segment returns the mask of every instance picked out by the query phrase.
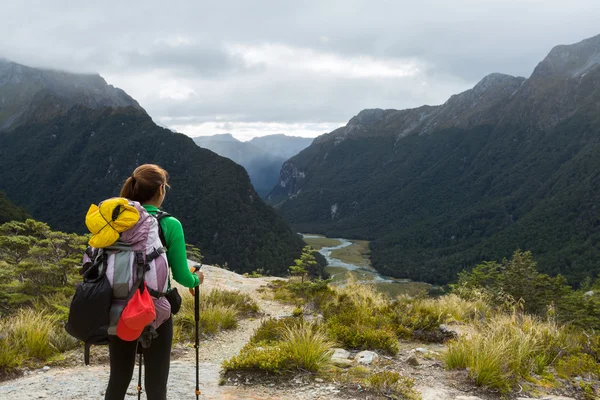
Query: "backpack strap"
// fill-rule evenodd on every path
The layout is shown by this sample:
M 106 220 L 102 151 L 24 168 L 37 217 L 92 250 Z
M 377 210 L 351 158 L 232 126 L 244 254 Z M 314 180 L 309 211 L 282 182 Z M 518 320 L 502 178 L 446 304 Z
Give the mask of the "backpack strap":
M 165 249 L 168 250 L 166 241 L 162 227 L 160 222 L 163 218 L 171 216 L 170 214 L 164 211 L 160 210 L 154 215 L 158 222 L 158 227 L 159 237 L 161 241 L 163 248 L 163 253 Z M 159 292 L 152 289 L 148 288 L 150 295 L 158 299 L 161 297 L 166 296 L 166 293 Z M 170 274 L 168 274 L 168 286 L 171 286 L 170 278 Z
M 164 236 L 164 233 L 161 226 L 160 221 L 164 218 L 170 216 L 170 214 L 164 211 L 159 211 L 153 216 L 157 219 L 158 223 L 159 236 L 162 244 L 166 249 L 166 240 Z
M 137 277 L 130 290 L 126 299 L 124 300 L 126 305 L 133 296 L 140 286 L 144 280 L 144 275 L 150 268 L 147 262 L 146 262 L 144 253 L 140 251 L 135 251 L 135 260 L 137 267 L 136 271 Z

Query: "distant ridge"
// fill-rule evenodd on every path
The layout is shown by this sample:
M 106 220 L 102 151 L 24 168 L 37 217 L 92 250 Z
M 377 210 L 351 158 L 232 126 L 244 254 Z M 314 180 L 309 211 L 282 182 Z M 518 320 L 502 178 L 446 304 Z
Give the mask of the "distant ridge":
M 257 192 L 263 197 L 271 191 L 277 182 L 282 164 L 289 158 L 310 145 L 312 139 L 288 136 L 281 134 L 257 137 L 247 142 L 243 142 L 236 139 L 229 133 L 195 137 L 194 140 L 197 145 L 211 150 L 222 156 L 226 157 L 241 165 L 246 169 Z

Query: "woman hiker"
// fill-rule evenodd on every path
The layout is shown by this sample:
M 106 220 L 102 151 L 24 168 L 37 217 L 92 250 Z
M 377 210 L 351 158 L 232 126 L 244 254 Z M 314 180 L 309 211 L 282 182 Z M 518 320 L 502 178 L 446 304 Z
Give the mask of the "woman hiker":
M 148 400 L 166 400 L 167 387 L 173 334 L 173 321 L 171 317 L 156 330 L 158 336 L 152 340 L 149 347 L 143 349 L 145 373 L 145 389 Z M 120 196 L 140 203 L 150 215 L 155 215 L 159 212 L 169 187 L 167 172 L 159 166 L 151 164 L 146 164 L 138 167 L 126 181 L 121 190 Z M 185 238 L 181 223 L 175 217 L 167 216 L 159 220 L 167 250 L 168 263 L 175 281 L 188 288 L 194 288 L 203 282 L 203 272 L 192 273 L 188 268 Z M 104 400 L 123 400 L 125 396 L 134 371 L 137 346 L 137 341 L 124 341 L 115 335 L 111 335 L 109 344 L 110 364 L 110 377 Z

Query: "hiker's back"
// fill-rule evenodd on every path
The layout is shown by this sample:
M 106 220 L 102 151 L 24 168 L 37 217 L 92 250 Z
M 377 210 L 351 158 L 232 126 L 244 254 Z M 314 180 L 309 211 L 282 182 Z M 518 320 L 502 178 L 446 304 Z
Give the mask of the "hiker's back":
M 86 224 L 93 235 L 84 255 L 82 271 L 84 282 L 78 287 L 72 303 L 67 329 L 71 334 L 86 343 L 86 364 L 90 345 L 108 343 L 108 335 L 118 335 L 117 326 L 123 310 L 134 293 L 144 282 L 152 298 L 157 317 L 139 333 L 150 340 L 160 325 L 170 318 L 172 308 L 165 296 L 168 288 L 169 272 L 166 250 L 161 240 L 160 220 L 148 213 L 140 203 L 121 198 L 112 198 L 91 206 L 86 217 Z M 89 315 L 89 311 L 94 309 L 98 313 L 104 312 L 108 307 L 108 314 Z M 106 306 L 107 296 L 107 282 L 110 289 L 110 304 Z M 123 340 L 133 340 L 138 339 L 130 332 Z

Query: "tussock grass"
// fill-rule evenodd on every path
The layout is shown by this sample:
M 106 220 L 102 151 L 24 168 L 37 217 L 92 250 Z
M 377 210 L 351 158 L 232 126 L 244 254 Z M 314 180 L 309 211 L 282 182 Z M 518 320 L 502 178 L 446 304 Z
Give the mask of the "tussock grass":
M 237 328 L 239 319 L 256 314 L 260 310 L 257 304 L 249 295 L 234 291 L 230 291 L 214 289 L 209 292 L 200 292 L 200 310 L 199 329 L 202 334 L 211 335 L 223 330 L 228 330 Z M 195 324 L 194 319 L 194 297 L 185 292 L 181 294 L 182 298 L 182 305 L 180 311 L 174 318 L 174 341 L 179 342 L 193 341 L 194 335 Z
M 473 335 L 461 337 L 449 343 L 447 351 L 444 356 L 446 367 L 450 369 L 459 369 L 468 368 L 471 376 L 476 384 L 496 389 L 504 393 L 510 391 L 511 387 L 516 384 L 519 378 L 524 378 L 537 371 L 542 371 L 562 354 L 579 351 L 580 345 L 578 341 L 567 329 L 552 322 L 543 321 L 536 317 L 516 313 L 508 315 L 504 314 L 497 314 L 488 321 L 476 324 L 477 330 Z
M 257 370 L 279 374 L 297 370 L 312 372 L 319 372 L 329 366 L 333 344 L 321 326 L 301 320 L 286 319 L 280 320 L 271 319 L 264 322 L 257 330 L 249 342 L 242 349 L 239 355 L 223 362 L 223 368 L 225 373 L 233 371 L 246 370 Z
M 319 326 L 304 321 L 294 326 L 286 326 L 283 331 L 282 335 L 283 343 L 282 347 L 283 351 L 289 359 L 292 366 L 298 369 L 310 372 L 318 372 L 328 366 L 330 362 L 334 343 L 329 338 L 324 330 Z
M 78 347 L 78 342 L 65 332 L 60 322 L 61 317 L 56 314 L 48 314 L 29 308 L 19 309 L 15 314 L 0 320 L 0 374 L 5 373 L 24 364 L 32 362 L 42 362 L 61 352 Z
M 242 293 L 238 291 L 229 291 L 216 289 L 212 289 L 209 293 L 201 292 L 200 297 L 201 305 L 228 306 L 232 307 L 241 315 L 247 316 L 255 314 L 259 312 L 258 304 L 247 294 Z
M 466 323 L 474 320 L 487 318 L 493 315 L 493 309 L 487 304 L 483 298 L 475 298 L 471 300 L 466 300 L 454 294 L 450 294 L 441 297 L 420 299 L 416 302 L 416 308 L 438 316 L 440 323 L 459 322 Z
M 223 330 L 232 329 L 237 328 L 238 312 L 231 306 L 201 303 L 199 323 L 199 333 L 211 335 Z M 186 342 L 194 340 L 195 331 L 194 310 L 194 299 L 190 296 L 183 296 L 181 308 L 179 312 L 174 318 L 174 341 L 179 342 Z
M 352 280 L 350 283 L 342 288 L 336 289 L 337 296 L 334 301 L 327 305 L 324 311 L 324 315 L 328 332 L 333 339 L 341 343 L 344 347 L 358 349 L 375 350 L 394 355 L 398 353 L 399 347 L 393 319 L 389 309 L 389 299 L 383 294 L 375 291 L 373 287 L 359 284 Z

